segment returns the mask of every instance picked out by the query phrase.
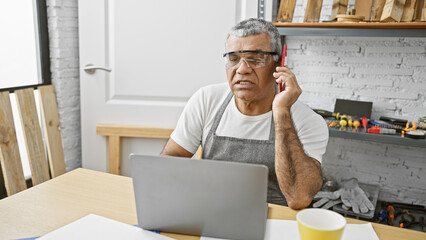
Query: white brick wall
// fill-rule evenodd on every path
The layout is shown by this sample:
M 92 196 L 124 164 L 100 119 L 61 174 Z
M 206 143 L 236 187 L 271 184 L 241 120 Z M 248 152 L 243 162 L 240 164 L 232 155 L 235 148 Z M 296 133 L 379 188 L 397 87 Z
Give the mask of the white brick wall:
M 303 90 L 302 98 L 306 100 L 307 104 L 315 108 L 321 108 L 332 111 L 335 105 L 324 105 L 316 100 L 322 97 L 333 98 L 332 103 L 338 98 L 374 102 L 372 118 L 378 118 L 382 115 L 407 119 L 411 121 L 417 121 L 419 117 L 426 116 L 426 100 L 425 96 L 426 88 L 426 38 L 375 38 L 371 39 L 363 37 L 306 37 L 288 36 L 285 41 L 289 44 L 287 62 L 296 75 Z M 380 51 L 372 50 L 380 47 Z M 415 111 L 407 111 L 408 107 Z
M 66 166 L 68 171 L 81 166 L 81 145 L 80 122 L 80 99 L 79 72 L 78 15 L 77 0 L 47 0 L 47 6 L 50 50 L 52 81 L 56 91 L 63 143 Z
M 312 107 L 333 111 L 335 99 L 340 98 L 373 102 L 372 118 L 387 116 L 401 118 L 416 122 L 420 116 L 426 116 L 426 38 L 396 38 L 334 37 L 303 37 L 291 36 L 285 39 L 289 45 L 287 63 L 297 76 L 303 91 L 300 100 Z M 405 147 L 395 145 L 336 138 L 330 138 L 328 148 L 323 160 L 323 170 L 326 177 L 333 178 L 338 180 L 356 177 L 362 182 L 381 185 L 380 200 L 426 205 L 426 148 Z

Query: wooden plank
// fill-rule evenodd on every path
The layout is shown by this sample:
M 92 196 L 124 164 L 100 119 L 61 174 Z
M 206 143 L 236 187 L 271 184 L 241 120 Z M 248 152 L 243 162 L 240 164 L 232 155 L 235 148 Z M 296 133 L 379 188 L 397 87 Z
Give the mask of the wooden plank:
M 0 161 L 5 184 L 6 189 L 8 196 L 9 196 L 26 189 L 27 188 L 24 176 L 20 157 L 12 111 L 11 104 L 9 96 L 9 92 L 0 92 Z
M 424 1 L 421 17 L 421 21 L 426 21 L 426 0 L 424 0 Z
M 409 22 L 413 21 L 414 14 L 415 12 L 416 0 L 406 0 L 404 7 L 403 13 L 401 19 L 402 22 Z
M 363 16 L 365 21 L 366 21 L 370 20 L 371 12 L 372 12 L 373 0 L 356 0 L 355 3 L 356 15 L 361 16 Z
M 422 10 L 422 14 L 421 21 L 426 21 L 426 8 L 423 8 Z
M 109 173 L 120 175 L 121 175 L 121 166 L 122 160 L 121 158 L 122 154 L 122 150 L 121 137 L 119 136 L 109 136 L 108 138 L 108 142 L 109 162 Z
M 61 133 L 59 129 L 60 124 L 59 120 L 58 109 L 56 101 L 56 97 L 53 85 L 49 85 L 45 86 L 40 86 L 38 89 L 40 97 L 40 104 L 44 134 L 47 148 L 50 169 L 52 178 L 56 177 L 66 172 L 66 167 L 64 157 L 62 138 Z
M 332 11 L 330 20 L 332 21 L 336 19 L 337 19 L 337 15 L 341 14 L 345 14 L 347 11 L 348 0 L 334 0 L 333 3 L 332 7 Z
M 109 124 L 98 124 L 96 130 L 98 135 L 108 136 L 108 150 L 109 154 L 108 157 L 109 173 L 121 175 L 122 153 L 122 137 L 133 137 L 146 138 L 165 139 L 169 139 L 173 129 L 165 128 L 144 127 L 138 126 L 117 125 Z M 194 155 L 196 159 L 202 159 L 202 150 L 201 145 Z
M 375 1 L 371 17 L 371 21 L 380 21 L 380 20 L 383 10 L 386 0 L 375 0 Z
M 96 132 L 98 135 L 109 136 L 133 137 L 149 138 L 164 139 L 168 139 L 173 131 L 175 129 L 167 128 L 141 127 L 137 126 L 117 125 L 109 124 L 98 124 L 96 128 Z
M 304 22 L 319 22 L 322 5 L 323 0 L 308 0 L 307 6 L 305 11 Z
M 15 91 L 18 108 L 20 114 L 22 126 L 31 172 L 32 178 L 32 182 L 34 186 L 50 179 L 48 167 L 40 126 L 34 96 L 34 88 L 28 88 Z
M 351 23 L 363 21 L 364 20 L 364 16 L 358 15 L 349 15 L 346 14 L 342 15 L 337 15 L 337 22 L 341 23 L 342 22 L 351 22 Z
M 421 17 L 423 5 L 425 1 L 423 0 L 417 0 L 415 5 L 415 9 L 413 19 L 415 21 L 420 21 L 421 19 Z
M 294 10 L 295 8 L 296 0 L 282 0 L 280 4 L 280 5 L 277 17 L 277 21 L 280 22 L 292 22 Z
M 381 16 L 380 21 L 395 21 L 399 22 L 401 19 L 403 13 L 405 2 L 407 0 L 386 0 L 386 2 Z

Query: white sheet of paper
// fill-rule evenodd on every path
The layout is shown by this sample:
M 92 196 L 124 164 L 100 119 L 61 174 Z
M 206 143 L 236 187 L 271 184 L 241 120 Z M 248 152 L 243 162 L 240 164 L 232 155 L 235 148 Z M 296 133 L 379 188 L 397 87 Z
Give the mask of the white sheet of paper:
M 291 220 L 284 220 L 268 219 L 266 225 L 266 229 L 265 236 L 264 240 L 276 240 L 284 238 L 290 240 L 300 240 L 298 229 L 297 221 Z M 370 222 L 366 224 L 347 224 L 344 231 L 341 240 L 357 240 L 361 239 L 366 240 L 379 240 Z M 200 240 L 225 240 L 227 239 L 222 239 L 201 236 Z
M 79 239 L 84 240 L 100 239 L 107 240 L 125 239 L 162 240 L 171 240 L 171 238 L 127 224 L 93 214 L 91 214 L 51 232 L 37 239 L 46 240 L 54 239 L 69 240 Z
M 370 240 L 379 240 L 379 239 L 376 233 L 373 228 L 371 223 L 367 223 L 365 224 L 347 224 L 345 228 L 343 233 L 342 240 L 357 240 L 361 239 Z

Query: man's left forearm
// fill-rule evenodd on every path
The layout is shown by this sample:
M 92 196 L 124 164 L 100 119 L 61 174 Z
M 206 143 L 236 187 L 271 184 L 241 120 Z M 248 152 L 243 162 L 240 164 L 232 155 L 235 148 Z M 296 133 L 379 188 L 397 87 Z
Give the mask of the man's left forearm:
M 275 132 L 275 169 L 279 185 L 287 201 L 289 207 L 296 209 L 301 209 L 307 207 L 311 202 L 314 196 L 320 189 L 322 185 L 321 165 L 317 160 L 306 155 L 294 127 L 291 117 L 290 110 L 285 110 L 287 111 L 274 112 Z

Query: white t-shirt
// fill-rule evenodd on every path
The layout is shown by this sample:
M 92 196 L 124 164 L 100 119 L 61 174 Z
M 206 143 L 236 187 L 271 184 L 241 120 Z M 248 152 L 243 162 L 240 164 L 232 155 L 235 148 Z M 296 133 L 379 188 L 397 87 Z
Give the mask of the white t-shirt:
M 216 115 L 230 91 L 228 84 L 226 83 L 211 85 L 199 89 L 189 100 L 185 107 L 171 136 L 174 141 L 186 150 L 194 154 L 201 143 L 203 147 Z M 295 129 L 307 155 L 321 162 L 327 146 L 329 133 L 325 122 L 321 116 L 317 114 L 304 104 L 298 101 L 296 101 L 291 108 L 291 114 Z M 256 116 L 248 116 L 241 113 L 236 106 L 234 98 L 232 98 L 227 107 L 223 115 L 216 132 L 217 136 L 226 136 L 235 138 L 265 140 L 269 139 L 271 126 L 272 111 Z

